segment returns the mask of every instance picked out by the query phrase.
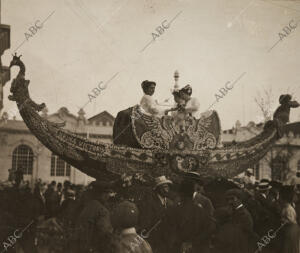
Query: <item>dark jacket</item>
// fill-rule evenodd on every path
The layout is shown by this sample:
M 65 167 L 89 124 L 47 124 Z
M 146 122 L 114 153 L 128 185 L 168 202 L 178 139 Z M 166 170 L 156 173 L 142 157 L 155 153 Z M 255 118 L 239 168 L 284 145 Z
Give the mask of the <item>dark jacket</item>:
M 188 199 L 183 201 L 180 205 L 170 208 L 167 212 L 162 224 L 162 238 L 164 243 L 162 245 L 166 248 L 160 252 L 173 252 L 171 253 L 180 252 L 183 243 L 189 243 L 193 245 L 192 252 L 206 252 L 205 250 L 208 248 L 211 236 L 215 229 L 215 224 L 214 219 L 208 215 L 206 211 L 202 208 L 195 204 L 192 199 Z
M 166 198 L 166 205 L 164 206 L 156 193 L 153 192 L 153 193 L 147 196 L 144 200 L 137 204 L 140 211 L 139 223 L 139 227 L 142 229 L 146 229 L 147 230 L 149 229 L 162 218 L 165 214 L 167 209 L 174 205 L 172 200 Z
M 153 193 L 147 196 L 144 200 L 140 201 L 137 205 L 139 209 L 140 213 L 139 218 L 139 223 L 138 227 L 140 231 L 145 230 L 148 232 L 156 224 L 163 219 L 168 209 L 174 205 L 172 200 L 166 198 L 166 205 L 164 206 L 158 196 L 154 191 Z M 160 233 L 160 224 L 152 230 L 152 231 L 148 240 L 154 252 L 160 252 L 158 248 L 163 243 Z
M 87 203 L 85 207 L 81 212 L 77 220 L 76 226 L 78 245 L 79 252 L 87 252 L 92 249 L 93 250 L 97 249 L 101 252 L 106 252 L 105 247 L 106 247 L 110 236 L 113 230 L 110 218 L 110 214 L 107 208 L 97 200 L 92 200 Z
M 216 252 L 224 253 L 235 252 L 249 253 L 255 252 L 256 248 L 256 242 L 260 239 L 253 231 L 253 221 L 251 216 L 247 209 L 243 205 L 241 207 L 235 210 L 231 211 L 231 214 L 228 218 L 226 222 L 222 224 L 217 233 L 215 237 L 215 244 Z
M 209 201 L 211 200 L 202 194 L 198 193 L 197 193 L 194 198 L 194 200 L 195 204 L 199 204 L 200 206 L 201 207 L 206 211 L 208 215 L 213 216 L 214 212 L 214 208 L 211 201 Z

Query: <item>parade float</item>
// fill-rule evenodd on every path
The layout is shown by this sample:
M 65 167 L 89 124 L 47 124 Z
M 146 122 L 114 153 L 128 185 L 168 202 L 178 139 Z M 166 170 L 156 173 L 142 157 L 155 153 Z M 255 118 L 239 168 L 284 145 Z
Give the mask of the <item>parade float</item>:
M 184 127 L 178 125 L 173 116 L 167 115 L 160 117 L 150 116 L 143 113 L 138 106 L 134 106 L 118 113 L 115 122 L 113 132 L 113 144 L 109 144 L 91 140 L 64 129 L 62 124 L 51 122 L 40 116 L 38 112 L 45 108 L 45 103 L 37 104 L 30 97 L 28 87 L 30 81 L 25 79 L 25 67 L 19 56 L 14 55 L 9 67 L 18 66 L 20 70 L 17 76 L 12 82 L 9 99 L 16 102 L 21 116 L 33 135 L 51 151 L 79 170 L 97 179 L 113 179 L 123 175 L 141 175 L 152 178 L 162 175 L 170 177 L 179 176 L 187 172 L 196 172 L 202 175 L 219 176 L 230 178 L 235 176 L 256 164 L 270 149 L 275 142 L 282 136 L 282 129 L 289 120 L 289 113 L 291 106 L 282 104 L 274 115 L 274 119 L 265 123 L 263 131 L 255 137 L 243 142 L 235 143 L 223 147 L 220 140 L 221 130 L 220 120 L 216 111 L 207 111 L 198 119 L 187 114 L 183 120 Z M 287 102 L 297 102 L 288 100 Z M 290 95 L 282 95 L 285 97 Z

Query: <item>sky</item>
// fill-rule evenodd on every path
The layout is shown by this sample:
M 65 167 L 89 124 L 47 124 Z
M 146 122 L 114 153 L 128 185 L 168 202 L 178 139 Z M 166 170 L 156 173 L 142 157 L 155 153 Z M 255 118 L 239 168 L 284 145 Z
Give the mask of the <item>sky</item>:
M 170 92 L 174 85 L 174 71 L 178 69 L 180 87 L 190 84 L 193 88 L 193 96 L 200 100 L 200 110 L 204 112 L 209 108 L 218 111 L 223 129 L 231 128 L 238 119 L 244 125 L 250 121 L 259 122 L 263 117 L 254 99 L 265 90 L 272 90 L 273 110 L 278 104 L 279 94 L 291 93 L 300 100 L 300 14 L 300 1 L 256 0 L 211 0 L 207 1 L 191 0 L 2 0 L 1 22 L 11 26 L 11 49 L 6 51 L 2 58 L 2 63 L 8 66 L 14 52 L 21 54 L 26 67 L 26 78 L 30 80 L 29 88 L 32 99 L 38 103 L 45 102 L 50 114 L 65 106 L 75 115 L 83 105 L 87 118 L 106 110 L 115 116 L 120 111 L 138 103 L 143 95 L 140 84 L 144 80 L 152 80 L 157 83 L 155 97 L 159 102 L 172 97 Z M 4 111 L 12 110 L 17 107 L 14 102 L 7 100 L 11 83 L 7 83 L 4 90 Z M 88 97 L 101 81 L 106 87 L 94 100 Z M 291 112 L 291 121 L 300 120 L 300 110 L 296 109 Z M 235 85 L 224 95 L 219 91 L 229 82 Z M 283 32 L 283 28 L 290 25 L 294 27 L 289 34 Z M 13 68 L 12 77 L 16 76 L 18 69 Z M 37 29 L 30 33 L 30 27 L 36 25 Z M 216 104 L 216 95 L 223 96 Z M 158 32 L 157 27 L 166 26 Z M 285 34 L 281 41 L 279 33 Z M 297 20 L 299 24 L 295 27 Z

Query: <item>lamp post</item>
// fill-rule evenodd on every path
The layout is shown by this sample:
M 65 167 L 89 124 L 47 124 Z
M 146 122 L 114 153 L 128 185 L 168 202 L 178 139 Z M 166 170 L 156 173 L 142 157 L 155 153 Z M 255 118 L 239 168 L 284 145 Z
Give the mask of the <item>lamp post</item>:
M 178 90 L 179 88 L 178 81 L 179 77 L 179 73 L 177 69 L 174 73 L 174 78 L 175 82 L 174 86 L 174 90 Z

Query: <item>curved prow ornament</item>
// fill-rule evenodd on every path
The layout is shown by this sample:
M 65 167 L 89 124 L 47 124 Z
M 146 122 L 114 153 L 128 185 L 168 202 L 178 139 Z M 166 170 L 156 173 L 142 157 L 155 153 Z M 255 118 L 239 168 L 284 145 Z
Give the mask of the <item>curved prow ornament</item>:
M 177 175 L 187 172 L 195 172 L 202 174 L 232 177 L 237 175 L 258 162 L 270 149 L 282 134 L 282 127 L 287 123 L 290 109 L 300 106 L 297 102 L 286 98 L 283 103 L 274 114 L 274 120 L 267 122 L 262 133 L 249 140 L 224 147 L 215 146 L 215 141 L 207 142 L 205 135 L 210 132 L 217 139 L 217 133 L 220 129 L 216 128 L 214 133 L 206 120 L 191 118 L 184 133 L 176 131 L 176 124 L 172 123 L 172 117 L 151 119 L 140 113 L 140 120 L 131 116 L 137 108 L 132 107 L 118 114 L 114 126 L 114 144 L 110 144 L 89 140 L 62 128 L 62 126 L 49 121 L 37 114 L 45 107 L 45 103 L 37 104 L 30 98 L 28 89 L 29 81 L 25 79 L 25 66 L 18 55 L 14 55 L 10 67 L 17 66 L 21 69 L 17 76 L 12 82 L 10 99 L 16 102 L 22 118 L 33 135 L 50 150 L 71 165 L 90 176 L 100 179 L 104 178 L 108 180 L 119 176 L 125 173 L 129 174 L 140 173 L 154 177 L 162 175 L 168 176 Z M 157 141 L 163 144 L 156 144 Z

